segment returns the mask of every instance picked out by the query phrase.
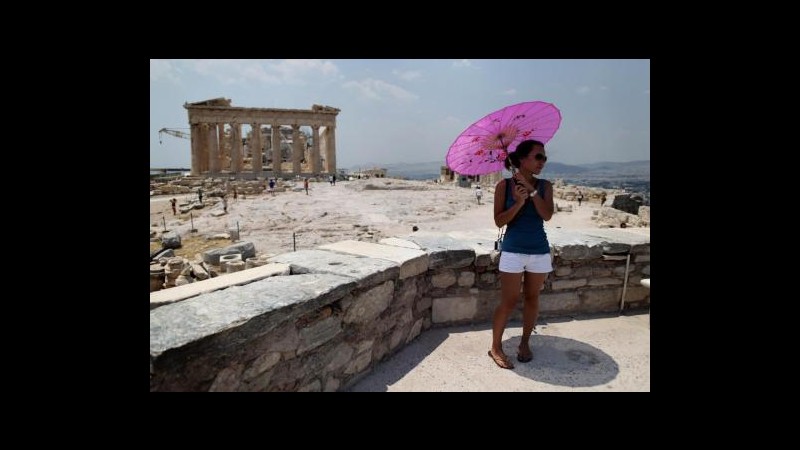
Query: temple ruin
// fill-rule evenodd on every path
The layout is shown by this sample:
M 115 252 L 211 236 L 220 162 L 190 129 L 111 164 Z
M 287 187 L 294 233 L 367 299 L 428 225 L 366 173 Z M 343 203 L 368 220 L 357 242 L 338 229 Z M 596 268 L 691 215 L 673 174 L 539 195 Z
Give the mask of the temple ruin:
M 185 103 L 191 128 L 191 175 L 202 176 L 213 176 L 228 175 L 240 178 L 272 177 L 277 178 L 304 176 L 331 175 L 336 173 L 336 151 L 335 138 L 336 118 L 340 110 L 329 106 L 313 105 L 311 110 L 232 107 L 230 99 L 217 98 L 193 103 Z M 250 125 L 250 131 L 243 137 L 242 124 Z M 311 129 L 310 136 L 300 130 L 303 126 Z

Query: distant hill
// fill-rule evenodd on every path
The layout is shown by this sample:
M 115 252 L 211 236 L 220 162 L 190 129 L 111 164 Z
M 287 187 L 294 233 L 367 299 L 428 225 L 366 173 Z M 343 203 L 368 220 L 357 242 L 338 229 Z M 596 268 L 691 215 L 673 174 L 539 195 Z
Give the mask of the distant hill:
M 645 177 L 649 179 L 650 173 L 650 160 L 642 161 L 616 162 L 600 162 L 588 164 L 583 164 L 578 167 L 586 168 L 586 173 L 593 175 L 633 176 L 640 177 Z
M 603 162 L 575 165 L 571 165 L 555 162 L 548 162 L 542 175 L 547 178 L 563 178 L 592 180 L 597 179 L 633 178 L 639 180 L 650 180 L 650 161 L 632 161 L 630 162 Z M 409 179 L 434 179 L 439 177 L 441 166 L 445 165 L 445 161 L 432 161 L 428 162 L 383 164 L 373 163 L 364 164 L 349 169 L 354 171 L 359 168 L 378 167 L 387 169 L 389 177 L 401 177 Z
M 583 173 L 590 169 L 577 165 L 571 165 L 555 162 L 548 162 L 545 166 L 543 176 L 553 176 L 549 174 L 557 174 L 570 175 Z

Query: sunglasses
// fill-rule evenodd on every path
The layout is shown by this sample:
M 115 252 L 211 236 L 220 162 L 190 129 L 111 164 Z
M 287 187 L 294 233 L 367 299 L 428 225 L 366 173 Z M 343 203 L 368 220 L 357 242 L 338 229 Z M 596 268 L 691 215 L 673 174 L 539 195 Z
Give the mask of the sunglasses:
M 541 161 L 546 162 L 548 157 L 541 153 L 537 153 L 534 158 L 538 161 Z

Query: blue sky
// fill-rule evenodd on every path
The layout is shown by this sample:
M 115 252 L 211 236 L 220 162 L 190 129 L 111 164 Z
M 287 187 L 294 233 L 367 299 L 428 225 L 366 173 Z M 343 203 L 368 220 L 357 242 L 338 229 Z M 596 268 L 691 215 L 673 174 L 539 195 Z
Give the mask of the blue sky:
M 221 97 L 232 99 L 232 106 L 292 109 L 310 109 L 314 103 L 339 108 L 336 133 L 337 167 L 342 168 L 378 164 L 441 161 L 443 166 L 448 148 L 464 129 L 486 115 L 507 105 L 536 100 L 552 103 L 562 112 L 562 122 L 558 132 L 546 145 L 550 161 L 573 164 L 607 161 L 620 162 L 650 159 L 650 60 L 347 60 L 150 60 L 150 167 L 190 167 L 190 141 L 163 134 L 161 145 L 157 131 L 164 127 L 188 130 L 188 116 L 183 104 Z

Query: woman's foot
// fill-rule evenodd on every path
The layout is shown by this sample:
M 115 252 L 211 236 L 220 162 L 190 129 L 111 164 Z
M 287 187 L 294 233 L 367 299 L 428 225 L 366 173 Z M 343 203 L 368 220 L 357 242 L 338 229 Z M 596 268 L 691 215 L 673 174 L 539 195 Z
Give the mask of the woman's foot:
M 518 351 L 517 360 L 520 362 L 528 362 L 532 360 L 533 358 L 533 352 L 529 349 L 531 348 L 519 346 Z
M 499 367 L 506 369 L 513 369 L 514 367 L 513 363 L 509 360 L 505 354 L 501 353 L 495 353 L 491 350 L 487 353 Z

